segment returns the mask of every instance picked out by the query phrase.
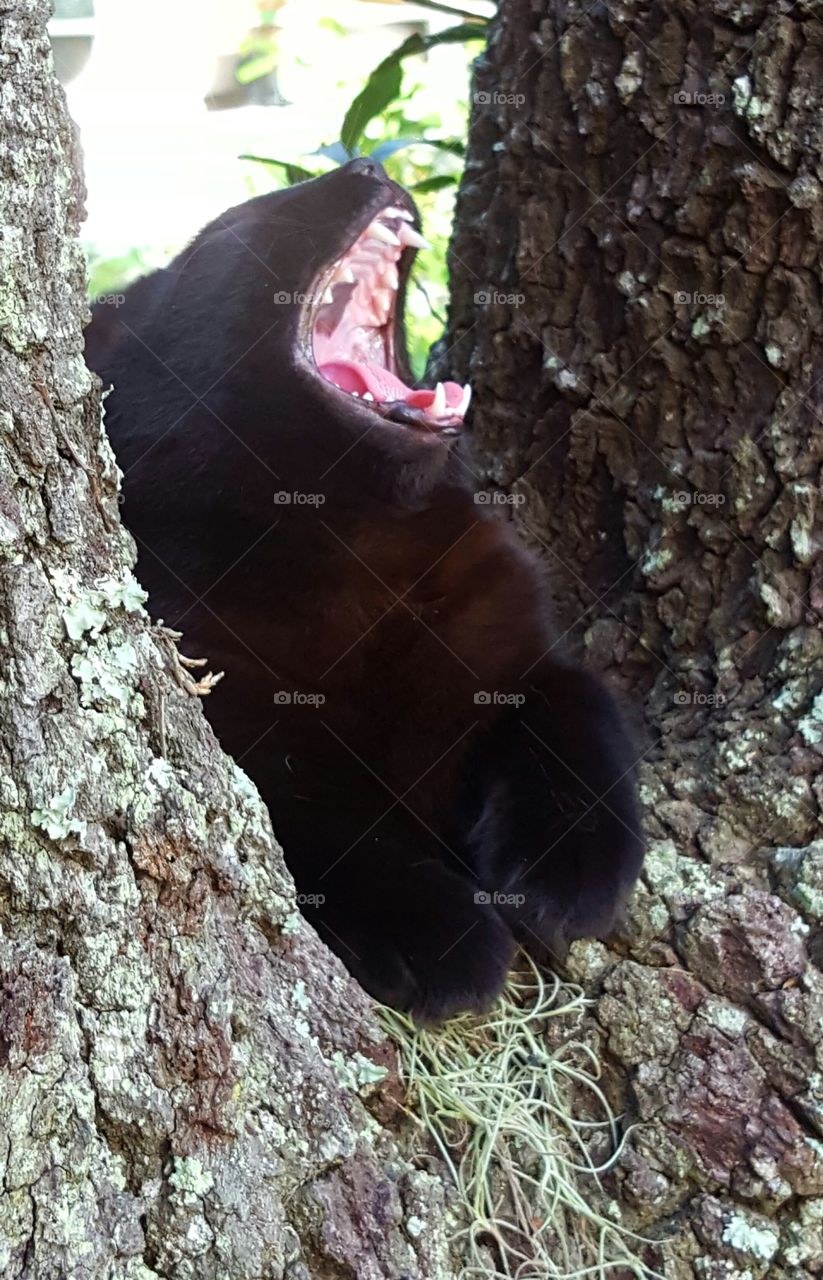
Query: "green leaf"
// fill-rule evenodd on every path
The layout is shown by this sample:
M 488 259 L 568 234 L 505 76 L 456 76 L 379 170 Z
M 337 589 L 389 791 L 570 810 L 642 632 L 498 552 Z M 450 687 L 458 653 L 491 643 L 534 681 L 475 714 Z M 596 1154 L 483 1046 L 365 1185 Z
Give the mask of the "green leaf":
M 412 185 L 410 190 L 420 194 L 437 191 L 456 184 L 458 180 L 457 175 L 437 175 L 420 181 Z
M 327 30 L 341 37 L 346 37 L 348 33 L 347 29 L 341 24 L 331 17 L 324 17 L 319 20 L 318 25 L 319 29 Z
M 427 35 L 415 33 L 406 39 L 386 60 L 393 58 L 400 60 L 410 56 L 424 53 L 441 44 L 463 43 L 475 40 L 486 40 L 488 32 L 486 22 L 479 20 L 468 22 Z
M 372 73 L 363 89 L 354 99 L 347 110 L 341 130 L 341 140 L 349 155 L 354 154 L 363 136 L 367 124 L 399 96 L 402 84 L 402 70 L 398 60 L 391 58 L 381 63 Z
M 276 68 L 278 64 L 278 58 L 276 52 L 272 50 L 267 50 L 248 57 L 235 68 L 235 78 L 238 83 L 245 85 L 263 77 Z
M 422 141 L 428 145 L 462 158 L 465 156 L 466 149 L 465 144 L 462 140 L 454 138 L 444 139 L 435 139 L 427 138 Z
M 478 21 L 465 23 L 425 36 L 415 33 L 408 38 L 375 68 L 363 89 L 349 106 L 341 130 L 341 141 L 350 155 L 355 154 L 363 138 L 367 124 L 401 96 L 402 84 L 402 62 L 405 58 L 425 53 L 438 45 L 486 39 L 486 25 Z
M 314 173 L 296 164 L 272 158 L 264 157 L 248 153 L 243 153 L 237 158 L 282 169 L 290 186 L 320 176 L 320 173 Z

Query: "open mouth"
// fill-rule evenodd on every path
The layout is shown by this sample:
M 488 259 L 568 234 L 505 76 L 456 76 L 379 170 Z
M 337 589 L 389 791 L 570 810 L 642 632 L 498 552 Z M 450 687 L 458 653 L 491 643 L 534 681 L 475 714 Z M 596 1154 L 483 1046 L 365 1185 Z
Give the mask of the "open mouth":
M 319 375 L 342 392 L 361 401 L 383 417 L 407 426 L 452 435 L 462 426 L 472 390 L 453 382 L 438 383 L 434 389 L 412 388 L 399 376 L 396 346 L 398 288 L 415 249 L 429 246 L 413 225 L 413 214 L 398 205 L 388 205 L 376 216 L 342 256 L 325 272 L 320 288 L 322 295 L 310 315 L 312 355 Z

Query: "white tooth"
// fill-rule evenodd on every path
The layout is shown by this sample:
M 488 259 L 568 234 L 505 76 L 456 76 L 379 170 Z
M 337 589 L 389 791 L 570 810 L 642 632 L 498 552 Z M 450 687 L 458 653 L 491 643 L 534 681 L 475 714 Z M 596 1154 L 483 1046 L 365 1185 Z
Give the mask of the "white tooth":
M 379 221 L 374 221 L 368 229 L 369 236 L 385 244 L 397 247 L 401 243 L 396 235 L 387 227 Z
M 386 263 L 382 270 L 382 275 L 384 283 L 392 290 L 398 289 L 399 279 L 397 270 L 393 263 Z
M 398 234 L 403 244 L 418 248 L 430 249 L 431 245 L 425 239 L 422 235 L 413 228 L 404 224 L 400 228 Z
M 441 382 L 437 382 L 435 392 L 435 397 L 431 407 L 431 412 L 433 416 L 438 417 L 444 416 L 447 411 L 447 406 L 445 388 Z
M 388 289 L 376 289 L 372 296 L 376 309 L 385 316 L 390 310 L 393 299 L 392 291 Z
M 358 393 L 356 391 L 352 391 L 350 394 L 356 398 L 360 398 Z
M 367 401 L 372 402 L 374 401 L 374 397 L 371 392 L 366 391 L 363 395 L 362 398 Z
M 350 284 L 355 282 L 355 277 L 350 267 L 348 266 L 341 266 L 334 276 L 333 283 L 346 283 Z
M 406 210 L 396 206 L 392 206 L 384 210 L 384 216 L 399 218 L 412 223 L 414 219 L 412 214 Z
M 324 305 L 331 304 L 334 300 L 333 291 L 330 285 L 325 291 L 323 297 L 322 301 Z
M 459 417 L 464 418 L 468 410 L 471 401 L 472 393 L 472 389 L 470 385 L 466 384 L 464 388 L 461 400 L 455 412 Z

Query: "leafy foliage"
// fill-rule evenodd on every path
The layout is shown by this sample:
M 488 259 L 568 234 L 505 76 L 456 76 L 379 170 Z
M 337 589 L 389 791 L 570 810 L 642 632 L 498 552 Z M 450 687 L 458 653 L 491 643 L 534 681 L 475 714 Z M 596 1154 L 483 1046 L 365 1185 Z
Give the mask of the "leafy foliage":
M 134 280 L 162 263 L 152 260 L 151 254 L 146 250 L 134 247 L 121 255 L 115 257 L 100 255 L 92 246 L 85 246 L 89 283 L 88 291 L 91 298 L 96 298 L 120 291 Z
M 484 39 L 486 25 L 482 22 L 470 22 L 426 36 L 415 33 L 409 37 L 372 72 L 364 88 L 349 107 L 341 129 L 341 141 L 350 156 L 358 154 L 368 123 L 382 112 L 401 96 L 402 84 L 402 62 L 408 57 L 425 53 L 438 45 Z

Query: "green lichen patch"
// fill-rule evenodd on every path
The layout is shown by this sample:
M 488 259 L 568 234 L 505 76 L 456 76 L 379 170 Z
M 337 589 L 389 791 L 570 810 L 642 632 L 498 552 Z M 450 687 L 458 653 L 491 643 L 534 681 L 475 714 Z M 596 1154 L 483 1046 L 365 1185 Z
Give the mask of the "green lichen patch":
M 213 1174 L 208 1170 L 204 1169 L 200 1161 L 194 1157 L 173 1157 L 173 1170 L 169 1177 L 169 1182 L 181 1196 L 202 1199 L 212 1188 L 214 1184 Z
M 86 823 L 72 816 L 77 797 L 76 789 L 70 785 L 54 795 L 44 805 L 33 810 L 31 816 L 32 823 L 46 832 L 51 839 L 62 840 L 72 835 L 83 836 L 86 830 Z
M 112 576 L 101 577 L 94 585 L 84 585 L 74 571 L 57 566 L 51 572 L 52 585 L 59 602 L 67 635 L 76 643 L 88 636 L 93 639 L 100 635 L 114 613 L 121 610 L 127 614 L 144 613 L 143 605 L 147 599 L 147 594 L 128 570 L 119 578 Z
M 388 1068 L 373 1061 L 358 1052 L 348 1058 L 343 1055 L 341 1051 L 336 1051 L 331 1058 L 331 1063 L 336 1076 L 343 1086 L 354 1091 L 364 1089 L 381 1082 L 388 1074 Z
M 108 635 L 86 645 L 72 656 L 70 668 L 81 689 L 81 705 L 89 707 L 99 704 L 114 703 L 124 711 L 128 709 L 134 693 L 134 686 L 138 663 L 137 651 L 130 639 L 118 640 Z

